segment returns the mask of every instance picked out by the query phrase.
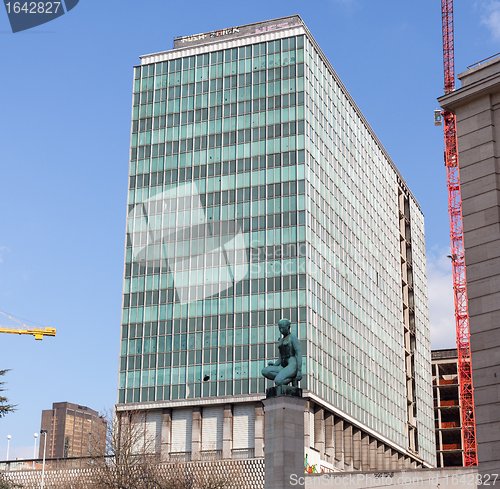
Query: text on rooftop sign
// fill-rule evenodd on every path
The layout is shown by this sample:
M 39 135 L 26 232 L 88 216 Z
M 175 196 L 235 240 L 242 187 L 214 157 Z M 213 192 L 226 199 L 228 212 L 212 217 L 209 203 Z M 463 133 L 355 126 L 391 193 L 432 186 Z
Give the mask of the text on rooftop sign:
M 214 38 L 231 34 L 239 33 L 239 26 L 230 28 L 219 30 L 208 33 L 198 34 L 189 36 L 185 36 L 178 39 L 179 41 L 183 42 L 188 42 L 206 39 L 207 38 Z
M 261 28 L 256 28 L 255 32 L 258 33 L 262 33 L 267 32 L 278 29 L 283 28 L 289 27 L 289 24 L 285 22 L 283 23 L 278 24 L 274 24 L 267 26 L 265 26 Z
M 233 27 L 214 31 L 176 38 L 175 40 L 176 47 L 185 43 L 202 43 L 217 38 L 237 34 L 240 36 L 251 34 L 261 34 L 268 33 L 273 31 L 291 27 L 301 25 L 297 18 L 290 18 L 290 20 L 283 22 L 271 23 L 266 25 L 262 23 L 255 25 Z

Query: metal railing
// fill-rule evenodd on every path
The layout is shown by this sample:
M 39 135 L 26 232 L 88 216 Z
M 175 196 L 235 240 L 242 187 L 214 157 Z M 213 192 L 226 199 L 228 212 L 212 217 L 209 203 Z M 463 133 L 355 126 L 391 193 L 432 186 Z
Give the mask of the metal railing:
M 183 461 L 190 461 L 191 459 L 191 452 L 170 452 L 169 456 L 170 460 Z
M 94 465 L 99 459 L 103 458 L 107 459 L 110 464 L 114 463 L 114 456 L 111 455 L 103 457 L 78 457 L 56 458 L 45 458 L 45 470 L 84 469 Z M 0 461 L 0 472 L 17 471 L 41 471 L 43 467 L 42 459 L 23 459 L 19 460 Z M 244 449 L 232 449 L 231 454 L 233 460 L 242 460 L 255 458 L 255 448 L 246 448 Z M 204 450 L 199 452 L 201 461 L 223 460 L 223 450 Z M 192 460 L 192 452 L 170 452 L 168 456 L 170 461 L 175 461 L 188 462 Z M 151 454 L 152 458 L 158 454 Z
M 217 460 L 221 460 L 222 458 L 222 450 L 202 450 L 204 451 L 200 451 L 200 460 L 206 461 Z
M 475 63 L 469 66 L 467 66 L 467 70 L 471 69 L 473 67 L 478 66 L 482 63 L 496 57 L 500 55 L 500 52 L 489 57 Z
M 95 459 L 100 457 L 69 457 L 65 458 L 45 458 L 45 470 L 64 469 L 68 469 L 85 468 L 93 464 Z M 18 460 L 0 461 L 0 471 L 25 471 L 42 470 L 43 464 L 42 459 L 16 459 Z
M 253 448 L 248 448 L 244 449 L 232 449 L 232 458 L 235 459 L 246 459 L 255 458 L 255 449 Z

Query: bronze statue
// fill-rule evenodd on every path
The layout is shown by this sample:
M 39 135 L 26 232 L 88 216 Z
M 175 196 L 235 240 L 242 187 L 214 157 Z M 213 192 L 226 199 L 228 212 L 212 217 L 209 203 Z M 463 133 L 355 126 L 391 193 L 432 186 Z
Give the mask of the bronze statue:
M 302 378 L 302 363 L 300 343 L 297 337 L 291 333 L 291 322 L 287 319 L 281 319 L 278 323 L 279 329 L 282 336 L 278 344 L 279 356 L 277 362 L 269 362 L 268 366 L 262 369 L 262 375 L 267 378 L 274 381 L 276 386 L 286 385 L 292 383 L 292 387 L 298 387 L 298 383 Z

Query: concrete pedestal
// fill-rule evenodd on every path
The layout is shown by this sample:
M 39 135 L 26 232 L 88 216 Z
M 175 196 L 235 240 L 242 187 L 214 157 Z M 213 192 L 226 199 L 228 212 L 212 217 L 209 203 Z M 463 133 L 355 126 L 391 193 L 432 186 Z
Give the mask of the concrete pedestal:
M 303 398 L 283 395 L 276 397 L 272 397 L 263 401 L 265 417 L 265 489 L 272 489 L 297 488 L 299 479 L 304 476 L 304 413 L 306 402 Z

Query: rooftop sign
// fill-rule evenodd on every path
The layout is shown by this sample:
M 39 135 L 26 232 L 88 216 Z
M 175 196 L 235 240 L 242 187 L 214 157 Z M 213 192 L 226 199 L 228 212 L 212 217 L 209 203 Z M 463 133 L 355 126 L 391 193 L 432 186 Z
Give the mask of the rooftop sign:
M 260 34 L 291 27 L 299 25 L 303 25 L 302 21 L 298 15 L 247 25 L 227 28 L 210 32 L 180 37 L 174 39 L 174 49 L 212 42 L 216 41 L 219 38 L 227 38 L 231 39 L 235 38 L 244 37 L 254 34 Z

